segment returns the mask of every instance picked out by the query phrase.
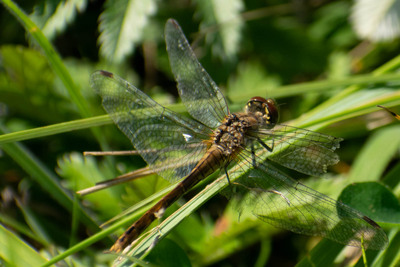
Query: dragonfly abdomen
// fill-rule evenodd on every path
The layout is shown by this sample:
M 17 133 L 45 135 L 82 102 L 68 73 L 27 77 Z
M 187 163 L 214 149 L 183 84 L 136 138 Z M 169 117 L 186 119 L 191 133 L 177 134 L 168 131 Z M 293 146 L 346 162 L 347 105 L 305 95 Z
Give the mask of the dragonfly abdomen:
M 144 232 L 147 227 L 156 219 L 161 217 L 166 209 L 171 205 L 185 193 L 199 182 L 220 168 L 226 161 L 226 157 L 217 146 L 211 146 L 211 147 L 187 177 L 182 181 L 171 191 L 166 195 L 144 214 L 132 225 L 128 229 L 114 244 L 109 251 L 120 252 L 131 243 L 138 238 L 140 234 Z

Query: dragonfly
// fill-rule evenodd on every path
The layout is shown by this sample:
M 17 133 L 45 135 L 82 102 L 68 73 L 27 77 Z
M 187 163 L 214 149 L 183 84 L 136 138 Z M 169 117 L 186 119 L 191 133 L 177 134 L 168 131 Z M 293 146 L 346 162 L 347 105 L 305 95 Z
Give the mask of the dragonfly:
M 393 116 L 395 118 L 398 120 L 400 120 L 400 115 L 394 112 L 383 106 L 379 105 L 376 106 L 379 107 L 383 109 Z
M 121 235 L 109 251 L 121 252 L 139 237 L 154 220 L 161 217 L 166 209 L 195 185 L 215 172 L 220 171 L 226 176 L 228 185 L 222 193 L 234 199 L 238 211 L 249 210 L 259 219 L 278 227 L 302 234 L 321 236 L 343 244 L 360 247 L 362 241 L 364 246 L 370 249 L 383 249 L 388 242 L 385 232 L 373 220 L 356 210 L 308 187 L 283 172 L 276 164 L 295 170 L 308 175 L 317 176 L 324 174 L 329 166 L 337 163 L 339 159 L 335 151 L 342 139 L 304 129 L 278 123 L 279 111 L 275 100 L 257 96 L 250 99 L 242 112 L 231 113 L 226 100 L 221 91 L 197 59 L 178 23 L 170 18 L 165 25 L 165 39 L 171 68 L 177 82 L 179 95 L 192 119 L 177 113 L 159 104 L 136 87 L 114 74 L 101 70 L 94 73 L 91 78 L 91 86 L 102 97 L 102 105 L 118 127 L 129 139 L 135 148 L 153 171 L 169 181 L 178 184 L 146 212 Z

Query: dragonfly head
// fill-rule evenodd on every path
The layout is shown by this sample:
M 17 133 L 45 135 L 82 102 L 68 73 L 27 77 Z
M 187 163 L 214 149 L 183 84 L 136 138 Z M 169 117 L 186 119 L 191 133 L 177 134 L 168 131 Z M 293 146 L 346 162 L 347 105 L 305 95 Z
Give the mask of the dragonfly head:
M 278 106 L 275 100 L 271 99 L 272 98 L 266 99 L 258 96 L 250 99 L 247 103 L 245 108 L 245 112 L 254 114 L 261 120 L 264 125 L 270 128 L 273 128 L 276 124 L 278 122 L 279 116 Z

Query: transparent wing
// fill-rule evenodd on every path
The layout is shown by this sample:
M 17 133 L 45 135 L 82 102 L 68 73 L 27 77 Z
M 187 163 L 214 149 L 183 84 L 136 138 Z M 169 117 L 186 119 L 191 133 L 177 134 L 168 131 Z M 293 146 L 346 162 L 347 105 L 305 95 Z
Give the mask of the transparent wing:
M 340 160 L 335 151 L 340 145 L 341 138 L 339 138 L 308 130 L 286 125 L 278 125 L 273 129 L 260 129 L 249 133 L 250 138 L 261 140 L 261 142 L 253 142 L 255 153 L 259 154 L 264 151 L 268 159 L 278 163 L 288 168 L 310 175 L 318 176 L 326 172 L 328 166 L 335 164 Z M 267 151 L 263 144 L 267 145 L 273 152 Z
M 238 211 L 250 210 L 258 218 L 277 227 L 283 228 L 301 234 L 321 236 L 342 244 L 360 247 L 362 238 L 364 242 L 364 246 L 371 249 L 383 249 L 388 243 L 387 237 L 383 230 L 373 221 L 361 213 L 342 203 L 336 201 L 294 180 L 267 162 L 257 157 L 255 168 L 253 164 L 252 154 L 248 151 L 243 151 L 240 156 L 241 164 L 248 167 L 242 169 L 242 175 L 232 183 L 233 188 L 228 188 L 227 192 L 236 192 L 232 195 L 236 200 Z
M 165 29 L 165 37 L 167 46 L 167 50 L 172 71 L 178 84 L 178 90 L 181 98 L 191 116 L 206 125 L 212 128 L 218 127 L 223 119 L 229 112 L 225 99 L 223 95 L 215 83 L 198 61 L 179 25 L 175 20 L 171 19 L 167 21 Z
M 151 169 L 169 181 L 175 181 L 188 175 L 198 161 L 205 152 L 207 147 L 203 140 L 208 139 L 211 130 L 203 125 L 193 120 L 188 119 L 173 112 L 160 105 L 134 86 L 121 78 L 111 73 L 104 71 L 97 71 L 91 77 L 91 85 L 102 98 L 102 103 L 104 108 L 123 133 L 127 136 L 146 162 L 147 162 Z

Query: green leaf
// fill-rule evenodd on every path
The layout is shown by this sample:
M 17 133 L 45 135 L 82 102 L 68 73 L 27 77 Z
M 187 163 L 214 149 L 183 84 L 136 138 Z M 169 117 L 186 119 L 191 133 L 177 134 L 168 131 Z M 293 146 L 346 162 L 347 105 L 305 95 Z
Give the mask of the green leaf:
M 40 124 L 48 124 L 68 119 L 71 115 L 76 116 L 76 111 L 68 98 L 67 91 L 59 92 L 55 90 L 55 76 L 48 63 L 47 59 L 39 51 L 29 48 L 18 46 L 5 45 L 0 48 L 0 54 L 3 66 L 7 66 L 4 73 L 0 73 L 0 99 L 11 109 L 16 112 L 15 117 L 23 117 L 27 121 L 31 120 L 34 121 L 40 120 Z
M 58 165 L 59 167 L 57 171 L 60 176 L 67 180 L 69 188 L 73 191 L 77 191 L 89 187 L 98 182 L 106 179 L 103 174 L 96 165 L 94 159 L 90 157 L 83 157 L 83 155 L 76 153 L 71 153 L 58 160 Z M 116 213 L 121 212 L 118 202 L 119 199 L 112 195 L 112 190 L 104 190 L 85 197 L 85 199 L 91 203 L 93 210 L 101 209 L 100 215 L 101 214 L 107 218 L 112 217 Z
M 38 266 L 43 265 L 47 261 L 39 253 L 29 246 L 23 241 L 14 234 L 5 228 L 0 224 L 0 256 L 2 264 L 6 263 L 6 266 L 27 266 L 25 267 L 34 266 Z
M 354 183 L 348 186 L 344 189 L 339 197 L 339 200 L 361 212 L 371 218 L 375 221 L 380 222 L 400 224 L 400 204 L 396 197 L 384 186 L 379 183 L 373 182 L 367 182 L 363 183 Z
M 309 252 L 307 256 L 303 257 L 303 259 L 295 266 L 298 267 L 329 266 L 333 266 L 334 261 L 337 256 L 343 248 L 344 246 L 326 239 L 324 239 L 315 247 Z
M 146 261 L 148 261 L 152 264 L 159 266 L 171 267 L 178 266 L 191 266 L 191 262 L 185 252 L 178 244 L 171 240 L 166 238 L 161 241 L 157 245 L 146 257 Z
M 76 17 L 78 12 L 81 13 L 85 10 L 88 2 L 88 0 L 67 0 L 65 1 L 60 1 L 50 17 L 48 17 L 42 29 L 43 33 L 48 39 L 52 39 L 59 33 L 63 32 L 66 28 Z M 50 4 L 51 7 L 53 1 L 46 0 L 44 4 L 46 10 Z M 36 11 L 32 16 L 38 16 Z
M 375 181 L 379 180 L 388 164 L 394 155 L 398 153 L 400 142 L 400 128 L 397 124 L 393 126 L 384 128 L 378 131 L 368 140 L 366 144 L 360 152 L 354 163 L 348 178 L 350 182 L 369 181 Z
M 370 266 L 377 267 L 395 267 L 399 266 L 400 258 L 400 249 L 399 251 L 400 243 L 400 232 L 398 228 L 394 228 L 390 231 L 389 235 L 390 243 L 388 247 L 385 251 L 381 252 L 376 255 L 375 260 L 371 262 Z M 362 264 L 361 259 L 356 266 L 355 264 L 356 267 L 363 267 L 366 266 Z
M 144 28 L 146 27 L 149 21 L 149 17 L 154 14 L 157 8 L 157 0 L 150 0 L 146 1 L 136 0 L 128 0 L 114 1 L 108 0 L 105 5 L 105 10 L 100 16 L 100 20 L 99 29 L 100 33 L 99 42 L 101 45 L 99 53 L 109 61 L 115 63 L 121 63 L 133 50 L 135 44 L 142 40 Z
M 397 196 L 399 196 L 400 194 L 400 183 L 399 179 L 400 175 L 400 163 L 397 163 L 394 167 L 390 169 L 388 173 L 385 176 L 383 180 L 384 183 L 391 188 L 393 188 L 393 193 Z

